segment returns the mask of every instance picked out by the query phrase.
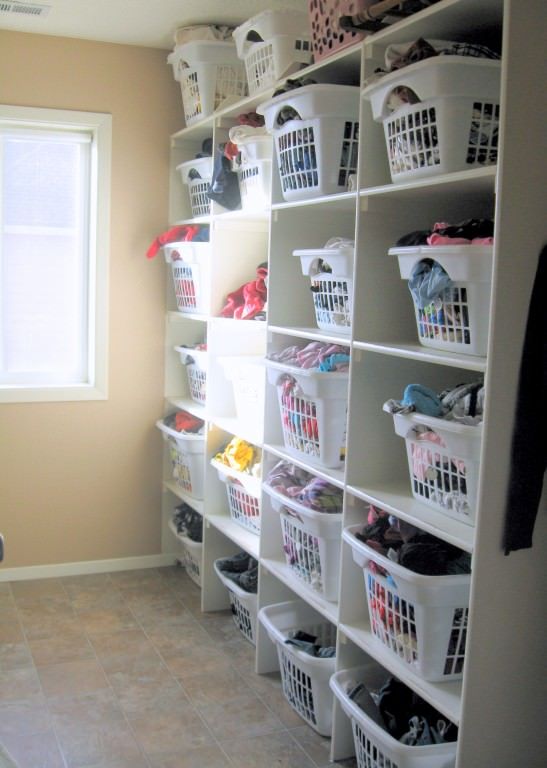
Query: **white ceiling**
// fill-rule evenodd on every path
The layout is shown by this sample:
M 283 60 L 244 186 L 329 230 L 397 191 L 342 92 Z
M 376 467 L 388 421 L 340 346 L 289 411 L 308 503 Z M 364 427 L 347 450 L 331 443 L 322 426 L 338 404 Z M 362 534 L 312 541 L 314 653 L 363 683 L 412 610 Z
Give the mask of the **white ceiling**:
M 0 0 L 0 8 L 11 3 L 50 6 L 48 15 L 34 16 L 22 13 L 0 12 L 0 29 L 50 35 L 71 37 L 166 49 L 173 48 L 173 33 L 177 27 L 201 23 L 216 23 L 237 25 L 266 9 L 296 8 L 305 11 L 307 6 L 306 0 L 4 0 Z

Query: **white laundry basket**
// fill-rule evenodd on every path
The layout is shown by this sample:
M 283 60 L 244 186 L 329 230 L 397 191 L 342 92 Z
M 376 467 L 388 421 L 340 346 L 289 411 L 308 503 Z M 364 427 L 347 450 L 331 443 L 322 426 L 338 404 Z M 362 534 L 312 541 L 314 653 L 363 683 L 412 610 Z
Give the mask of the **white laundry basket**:
M 353 559 L 363 572 L 371 630 L 375 638 L 397 658 L 406 664 L 424 680 L 436 682 L 462 678 L 467 629 L 470 581 L 469 574 L 432 576 L 415 573 L 383 556 L 355 536 L 362 528 L 362 524 L 349 527 L 343 531 L 343 538 L 352 547 Z
M 493 255 L 493 246 L 421 246 L 389 249 L 389 254 L 398 256 L 401 277 L 408 281 L 416 265 L 425 260 L 437 262 L 447 273 L 453 283 L 433 302 L 422 309 L 414 302 L 418 336 L 421 344 L 433 348 L 467 354 L 485 356 L 487 351 L 489 324 Z
M 276 491 L 265 484 L 264 489 L 271 498 L 271 503 L 274 510 L 279 513 L 285 558 L 287 564 L 295 577 L 329 601 L 338 601 L 338 595 L 342 518 L 342 513 L 325 513 L 314 510 Z
M 259 611 L 258 617 L 277 649 L 284 696 L 293 709 L 315 730 L 323 736 L 331 736 L 333 698 L 329 688 L 329 680 L 335 669 L 335 657 L 325 658 L 315 657 L 285 642 L 297 632 L 302 631 L 317 637 L 318 643 L 324 647 L 336 645 L 336 628 L 321 615 L 310 606 L 302 601 L 290 601 L 265 607 Z
M 359 130 L 359 88 L 351 86 L 323 84 L 312 84 L 283 93 L 257 107 L 257 111 L 265 117 L 266 128 L 274 136 L 282 193 L 285 200 L 290 201 L 308 199 L 347 191 L 350 175 L 356 173 Z
M 348 695 L 349 690 L 355 683 L 364 683 L 369 690 L 377 690 L 385 680 L 386 672 L 373 662 L 363 666 L 337 672 L 331 677 L 330 686 L 345 713 L 351 721 L 357 765 L 357 768 L 455 768 L 457 742 L 450 742 L 420 746 L 412 746 L 402 743 L 396 739 L 385 729 L 364 712 Z
M 205 440 L 203 435 L 186 434 L 176 431 L 159 420 L 155 424 L 162 433 L 164 439 L 168 445 L 173 477 L 174 481 L 179 488 L 195 498 L 202 499 L 204 490 L 204 460 Z
M 209 242 L 175 242 L 162 246 L 166 262 L 171 266 L 175 298 L 179 312 L 194 314 L 209 314 L 211 303 L 211 291 L 209 278 L 211 266 L 211 247 Z
M 238 140 L 237 145 L 239 153 L 234 162 L 234 168 L 238 177 L 242 209 L 246 211 L 262 211 L 269 208 L 271 201 L 272 162 L 273 144 L 271 135 L 258 135 Z
M 192 217 L 208 216 L 211 211 L 211 200 L 206 193 L 212 181 L 213 169 L 213 161 L 212 157 L 207 156 L 200 158 L 196 158 L 178 165 L 176 170 L 180 173 L 182 184 L 187 186 Z
M 190 538 L 179 533 L 178 537 L 182 544 L 184 552 L 183 553 L 182 562 L 188 575 L 197 586 L 202 587 L 202 563 L 203 543 L 191 540 Z
M 204 405 L 206 401 L 207 363 L 207 351 L 181 346 L 177 346 L 173 349 L 179 353 L 181 362 L 185 367 L 187 377 L 189 392 L 192 399 L 199 404 Z
M 284 9 L 282 10 L 267 10 L 253 17 L 235 29 L 233 33 L 239 58 L 244 60 L 249 91 L 251 95 L 275 84 L 279 79 L 295 72 L 303 66 L 312 63 L 312 49 L 307 14 L 297 11 Z M 256 37 L 262 38 L 256 41 Z
M 217 470 L 219 478 L 226 485 L 227 499 L 231 517 L 234 522 L 253 533 L 260 534 L 261 513 L 260 502 L 260 480 L 256 477 L 230 468 L 213 459 L 211 463 Z
M 175 47 L 174 51 L 168 56 L 168 61 L 172 66 L 175 79 L 180 83 L 183 106 L 187 127 L 210 116 L 222 107 L 234 103 L 246 95 L 247 88 L 244 64 L 238 58 L 235 44 L 231 41 L 195 40 Z
M 370 100 L 374 119 L 383 123 L 392 182 L 398 182 L 434 175 L 444 174 L 496 163 L 498 154 L 499 95 L 501 65 L 499 61 L 463 56 L 441 55 L 418 62 L 385 75 L 362 90 L 364 98 Z M 393 91 L 402 88 L 410 89 L 419 101 L 389 111 L 388 100 Z
M 222 356 L 218 359 L 224 370 L 226 376 L 232 384 L 237 418 L 240 424 L 256 430 L 256 424 L 262 424 L 264 417 L 265 379 L 264 356 L 246 355 L 242 356 Z
M 266 360 L 269 383 L 276 386 L 281 425 L 285 448 L 292 455 L 318 467 L 337 468 L 343 466 L 345 447 L 348 383 L 348 373 L 342 372 L 325 373 L 306 369 L 299 369 L 269 360 Z
M 468 425 L 415 413 L 405 414 L 393 413 L 395 432 L 405 439 L 412 494 L 417 499 L 447 516 L 471 525 L 475 525 L 482 435 L 482 424 Z
M 233 581 L 223 574 L 217 564 L 218 560 L 213 563 L 215 572 L 220 580 L 228 590 L 230 603 L 234 621 L 236 625 L 247 640 L 256 645 L 257 600 L 257 594 L 246 591 Z
M 320 329 L 349 335 L 351 331 L 351 325 L 353 294 L 353 269 L 354 247 L 347 244 L 337 245 L 333 243 L 332 247 L 313 249 L 302 249 L 293 251 L 293 255 L 300 258 L 303 274 L 311 277 L 311 289 L 317 325 Z

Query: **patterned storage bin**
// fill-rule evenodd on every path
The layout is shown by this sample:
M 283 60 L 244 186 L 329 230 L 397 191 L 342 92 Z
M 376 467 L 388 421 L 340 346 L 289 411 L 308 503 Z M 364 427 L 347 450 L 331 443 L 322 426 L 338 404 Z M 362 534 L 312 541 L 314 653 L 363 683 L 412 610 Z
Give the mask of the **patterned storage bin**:
M 415 268 L 426 260 L 431 260 L 434 268 L 437 264 L 446 272 L 452 283 L 431 303 L 421 308 L 414 299 L 417 328 L 419 340 L 422 345 L 442 350 L 482 356 L 486 355 L 488 341 L 493 253 L 493 246 L 467 246 L 424 246 L 390 249 L 389 254 L 398 256 L 401 278 L 409 280 Z
M 246 95 L 247 88 L 244 65 L 238 58 L 235 43 L 228 41 L 215 41 L 195 40 L 175 47 L 174 51 L 168 56 L 168 61 L 173 67 L 174 77 L 180 84 L 186 125 L 189 126 L 211 115 L 222 107 L 237 101 Z
M 320 84 L 312 84 L 283 93 L 257 107 L 257 111 L 264 115 L 267 130 L 273 134 L 276 148 L 278 169 L 283 197 L 288 201 L 308 199 L 347 191 L 350 175 L 356 173 L 359 129 L 359 89 L 351 86 Z
M 277 650 L 284 695 L 291 707 L 315 730 L 323 736 L 331 736 L 333 699 L 329 687 L 329 680 L 335 669 L 335 657 L 320 658 L 313 656 L 285 642 L 300 630 L 316 637 L 319 644 L 324 647 L 336 646 L 336 628 L 309 605 L 301 601 L 291 601 L 265 607 L 260 610 L 258 616 Z
M 233 35 L 236 44 L 238 55 L 245 63 L 249 93 L 253 94 L 274 85 L 279 79 L 295 72 L 303 66 L 312 62 L 311 43 L 306 13 L 287 9 L 281 10 L 267 10 L 253 17 L 234 30 Z
M 470 584 L 471 577 L 467 574 L 457 575 L 431 576 L 415 573 L 383 556 L 354 536 L 363 527 L 358 525 L 344 529 L 343 538 L 352 548 L 354 561 L 363 571 L 371 628 L 374 637 L 397 658 L 403 662 L 425 680 L 434 682 L 462 678 L 466 641 Z
M 499 61 L 460 56 L 442 55 L 424 60 L 387 74 L 363 90 L 364 98 L 370 100 L 374 119 L 383 124 L 392 181 L 396 182 L 465 170 L 473 167 L 496 164 L 498 153 L 499 95 L 501 66 Z M 407 88 L 415 94 L 418 103 L 407 104 L 390 112 L 387 101 L 394 89 Z
M 339 20 L 341 16 L 350 15 L 355 15 L 377 0 L 308 0 L 308 11 L 312 34 L 313 51 L 315 61 L 321 60 L 363 39 L 366 33 L 358 30 L 344 30 L 340 25 Z
M 218 560 L 213 563 L 215 572 L 220 580 L 228 590 L 230 603 L 234 621 L 238 628 L 247 640 L 256 646 L 257 597 L 257 594 L 248 592 L 244 590 L 236 583 L 224 575 L 217 565 Z

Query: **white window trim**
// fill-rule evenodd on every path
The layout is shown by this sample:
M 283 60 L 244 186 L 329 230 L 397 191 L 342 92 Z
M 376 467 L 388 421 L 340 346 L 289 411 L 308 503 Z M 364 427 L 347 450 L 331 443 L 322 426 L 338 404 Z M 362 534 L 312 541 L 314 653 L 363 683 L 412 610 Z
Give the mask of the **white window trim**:
M 11 122 L 20 126 L 22 123 L 37 124 L 54 129 L 85 129 L 93 132 L 90 214 L 90 255 L 89 294 L 90 298 L 89 317 L 89 334 L 93 363 L 89 383 L 50 387 L 41 385 L 35 387 L 6 385 L 0 385 L 0 403 L 105 400 L 108 396 L 108 287 L 110 238 L 112 127 L 112 118 L 109 114 L 76 111 L 0 105 L 0 119 L 5 125 Z

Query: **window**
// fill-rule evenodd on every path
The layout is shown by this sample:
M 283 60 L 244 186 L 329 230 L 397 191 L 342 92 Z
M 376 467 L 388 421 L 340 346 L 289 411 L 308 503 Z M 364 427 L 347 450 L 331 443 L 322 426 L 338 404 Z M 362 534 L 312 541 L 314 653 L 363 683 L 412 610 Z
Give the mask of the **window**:
M 111 119 L 109 115 L 79 112 L 0 106 L 0 400 L 14 402 L 49 400 L 86 400 L 107 398 L 107 289 L 109 230 Z

